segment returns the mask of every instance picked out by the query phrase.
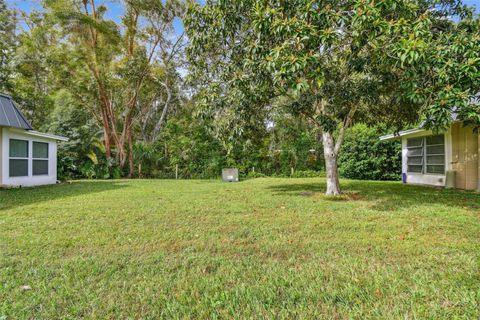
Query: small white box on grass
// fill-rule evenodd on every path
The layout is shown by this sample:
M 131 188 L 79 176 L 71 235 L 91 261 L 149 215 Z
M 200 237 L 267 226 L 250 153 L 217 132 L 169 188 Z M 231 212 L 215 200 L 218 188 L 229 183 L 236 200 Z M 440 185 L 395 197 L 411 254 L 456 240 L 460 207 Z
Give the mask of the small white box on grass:
M 224 168 L 222 171 L 222 175 L 223 181 L 228 182 L 238 182 L 239 180 L 238 168 Z

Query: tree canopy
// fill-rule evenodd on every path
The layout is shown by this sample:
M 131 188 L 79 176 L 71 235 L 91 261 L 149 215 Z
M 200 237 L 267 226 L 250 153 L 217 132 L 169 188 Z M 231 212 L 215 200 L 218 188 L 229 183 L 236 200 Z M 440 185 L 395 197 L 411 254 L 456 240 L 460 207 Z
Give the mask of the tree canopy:
M 337 169 L 337 158 L 344 140 L 345 130 L 356 121 L 374 122 L 381 121 L 398 127 L 416 123 L 421 115 L 425 117 L 427 126 L 438 128 L 447 126 L 452 120 L 453 109 L 463 121 L 478 122 L 478 105 L 473 98 L 478 90 L 478 47 L 478 18 L 474 18 L 472 12 L 458 1 L 409 1 L 403 2 L 382 0 L 322 1 L 299 0 L 287 1 L 208 1 L 205 5 L 191 4 L 186 22 L 190 45 L 188 52 L 192 68 L 192 76 L 199 84 L 200 95 L 205 103 L 217 108 L 234 108 L 237 115 L 249 117 L 272 109 L 272 101 L 281 97 L 287 100 L 284 105 L 291 113 L 308 119 L 318 127 L 322 134 L 327 173 L 327 194 L 340 194 Z M 461 67 L 463 72 L 453 72 Z

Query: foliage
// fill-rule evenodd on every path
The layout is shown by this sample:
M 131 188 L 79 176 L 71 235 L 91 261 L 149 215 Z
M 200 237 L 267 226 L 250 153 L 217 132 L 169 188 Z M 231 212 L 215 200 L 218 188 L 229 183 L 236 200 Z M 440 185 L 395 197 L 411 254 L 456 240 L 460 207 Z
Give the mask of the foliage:
M 337 171 L 337 159 L 343 143 L 345 131 L 356 119 L 373 122 L 381 121 L 399 125 L 414 124 L 422 113 L 433 123 L 451 122 L 451 113 L 435 111 L 438 104 L 461 110 L 466 106 L 469 119 L 475 119 L 479 113 L 477 104 L 472 103 L 472 95 L 476 93 L 478 81 L 478 19 L 473 19 L 471 11 L 458 1 L 363 1 L 330 1 L 326 4 L 308 0 L 294 0 L 286 2 L 267 2 L 259 0 L 208 2 L 204 5 L 191 3 L 186 21 L 187 31 L 190 41 L 188 54 L 191 65 L 191 76 L 199 91 L 199 100 L 217 110 L 235 110 L 237 119 L 250 119 L 255 116 L 263 116 L 276 109 L 272 101 L 278 98 L 287 98 L 286 106 L 291 114 L 308 119 L 322 132 L 329 195 L 340 194 Z M 455 69 L 462 68 L 467 71 L 460 74 L 452 72 L 452 76 L 440 86 L 435 85 L 452 62 L 457 61 Z M 463 91 L 462 104 L 456 104 L 459 100 L 448 101 L 441 98 L 449 87 Z M 445 46 L 453 41 L 456 45 L 450 50 Z M 460 22 L 451 21 L 451 16 L 459 16 Z M 332 135 L 337 129 L 336 140 Z
M 441 30 L 429 36 L 428 42 L 416 48 L 410 48 L 403 54 L 411 56 L 414 51 L 418 50 L 421 58 L 415 59 L 415 63 L 425 67 L 419 69 L 410 66 L 405 71 L 405 77 L 402 81 L 402 88 L 408 87 L 409 94 L 407 98 L 413 102 L 420 101 L 424 102 L 425 127 L 435 130 L 446 129 L 455 121 L 461 121 L 480 130 L 480 18 L 467 12 L 465 18 L 456 23 L 449 21 L 445 21 L 441 24 L 431 27 Z M 400 62 L 400 68 L 404 67 Z
M 267 177 L 266 175 L 258 172 L 252 171 L 250 171 L 250 173 L 249 171 L 245 177 L 246 179 L 250 179 L 263 178 Z
M 292 175 L 290 175 L 290 177 L 295 178 L 308 178 L 321 177 L 325 177 L 325 172 L 323 171 L 305 170 L 302 170 L 298 171 L 294 171 Z
M 397 182 L 376 182 L 342 181 L 346 194 L 339 202 L 324 196 L 325 179 L 281 179 L 263 178 L 228 184 L 218 181 L 125 180 L 109 181 L 88 181 L 31 189 L 0 190 L 0 252 L 0 314 L 7 318 L 62 319 L 67 318 L 136 319 L 232 319 L 295 319 L 329 319 L 333 315 L 340 319 L 476 319 L 478 314 L 478 263 L 480 224 L 478 217 L 480 194 L 403 185 Z
M 164 104 L 160 123 L 154 125 L 153 136 L 157 136 L 171 102 L 171 96 L 178 94 L 168 82 L 179 83 L 175 58 L 180 51 L 183 37 L 179 36 L 177 41 L 173 29 L 173 21 L 182 14 L 182 4 L 178 1 L 127 1 L 123 3 L 125 10 L 121 17 L 121 24 L 106 18 L 107 7 L 92 0 L 73 3 L 67 0 L 54 0 L 46 2 L 46 19 L 52 22 L 52 27 L 60 30 L 63 49 L 68 53 L 59 57 L 58 72 L 70 73 L 69 77 L 64 78 L 63 87 L 78 95 L 78 83 L 91 103 L 89 110 L 102 128 L 106 159 L 114 157 L 119 167 L 123 169 L 128 166 L 128 177 L 134 174 L 133 148 L 136 138 L 134 131 L 140 124 L 137 119 L 142 118 L 144 122 L 157 121 L 158 113 L 155 109 L 161 102 L 160 96 L 170 96 Z
M 401 163 L 401 144 L 397 141 L 391 141 L 385 142 L 378 140 L 381 135 L 393 131 L 384 127 L 368 127 L 365 125 L 356 125 L 347 131 L 345 141 L 339 159 L 339 167 L 340 173 L 343 177 L 351 179 L 370 180 L 399 180 L 402 166 Z
M 6 8 L 4 0 L 0 0 L 0 90 L 12 96 L 35 129 L 65 136 L 71 141 L 59 145 L 59 177 L 63 179 L 119 177 L 174 178 L 177 170 L 179 178 L 217 178 L 223 167 L 238 167 L 243 178 L 254 171 L 269 176 L 290 176 L 292 172 L 333 172 L 336 166 L 334 154 L 340 153 L 343 137 L 349 139 L 345 129 L 356 123 L 365 123 L 373 127 L 385 123 L 397 130 L 408 123 L 417 124 L 423 114 L 426 126 L 435 130 L 449 125 L 452 111 L 459 120 L 475 126 L 480 113 L 473 93 L 479 92 L 478 17 L 457 1 L 330 1 L 324 2 L 299 0 L 285 2 L 243 1 L 208 1 L 204 7 L 192 2 L 140 0 L 121 2 L 125 9 L 118 20 L 110 20 L 110 4 L 91 1 L 50 0 L 42 2 L 43 10 L 27 12 Z M 178 22 L 184 22 L 188 38 L 173 28 Z M 361 156 L 363 170 L 367 165 L 375 173 L 379 169 Z M 343 164 L 355 171 L 356 165 L 340 156 Z M 383 176 L 369 172 L 369 178 L 394 178 L 388 173 Z M 385 152 L 383 144 L 374 144 L 376 154 Z M 325 162 L 333 164 L 327 171 Z
M 264 173 L 290 175 L 292 167 L 295 171 L 310 170 L 319 171 L 324 169 L 323 151 L 318 142 L 318 132 L 314 126 L 302 120 L 280 111 L 272 116 L 271 121 L 272 122 L 270 132 L 271 135 L 269 149 L 269 155 L 271 159 L 272 166 Z
M 51 96 L 53 109 L 45 125 L 45 130 L 64 136 L 69 137 L 69 141 L 58 144 L 58 178 L 62 180 L 80 178 L 117 178 L 122 175 L 113 159 L 108 160 L 105 156 L 105 151 L 104 146 L 101 140 L 101 129 L 96 122 L 92 120 L 88 111 L 81 107 L 69 91 L 65 90 L 60 90 Z
M 13 71 L 13 55 L 16 45 L 15 36 L 16 22 L 16 18 L 13 11 L 8 9 L 4 0 L 0 0 L 0 92 L 9 92 L 11 88 L 11 79 Z
M 241 133 L 244 139 L 240 140 L 233 139 L 221 128 L 212 123 L 211 119 L 196 116 L 196 109 L 191 105 L 186 105 L 169 118 L 169 122 L 165 126 L 162 134 L 155 143 L 136 143 L 135 148 L 135 158 L 137 175 L 139 171 L 144 178 L 174 178 L 178 165 L 178 177 L 183 178 L 218 178 L 223 167 L 238 167 L 242 178 L 254 170 L 265 175 L 277 175 L 282 174 L 289 175 L 292 167 L 296 170 L 319 170 L 323 169 L 321 152 L 317 153 L 310 150 L 316 145 L 314 133 L 306 126 L 294 119 L 285 119 L 279 114 L 275 119 L 275 126 L 267 129 L 264 124 L 250 127 Z
M 22 111 L 34 128 L 42 130 L 48 122 L 48 118 L 54 107 L 53 95 L 55 94 L 58 74 L 54 71 L 57 63 L 57 57 L 62 54 L 62 48 L 58 46 L 59 34 L 57 30 L 53 28 L 50 20 L 45 17 L 42 13 L 33 12 L 29 15 L 22 13 L 21 18 L 28 27 L 29 33 L 20 29 L 16 39 L 17 43 L 13 57 L 13 72 L 11 82 L 11 93 L 13 98 L 19 105 Z

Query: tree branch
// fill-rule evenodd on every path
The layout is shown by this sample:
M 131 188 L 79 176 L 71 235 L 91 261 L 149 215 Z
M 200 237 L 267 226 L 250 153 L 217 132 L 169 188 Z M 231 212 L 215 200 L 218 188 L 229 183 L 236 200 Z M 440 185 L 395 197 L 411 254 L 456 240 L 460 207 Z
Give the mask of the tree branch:
M 353 118 L 359 106 L 355 105 L 349 111 L 343 122 L 342 127 L 340 128 L 338 137 L 334 149 L 335 155 L 338 155 L 341 147 L 343 144 L 345 136 L 346 129 L 349 128 L 353 120 Z

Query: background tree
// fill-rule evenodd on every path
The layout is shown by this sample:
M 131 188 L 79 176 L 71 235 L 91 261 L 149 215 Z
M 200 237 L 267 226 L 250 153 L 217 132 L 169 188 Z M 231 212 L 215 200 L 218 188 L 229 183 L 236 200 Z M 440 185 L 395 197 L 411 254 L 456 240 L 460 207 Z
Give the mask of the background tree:
M 161 178 L 173 177 L 177 166 L 181 178 L 217 177 L 225 166 L 239 166 L 242 175 L 256 176 L 261 174 L 291 176 L 292 166 L 296 175 L 317 175 L 324 167 L 324 138 L 329 141 L 333 156 L 329 163 L 339 167 L 339 174 L 349 177 L 382 179 L 398 175 L 379 176 L 377 162 L 358 151 L 352 144 L 362 143 L 373 148 L 369 153 L 381 156 L 390 149 L 371 140 L 379 123 L 386 123 L 395 130 L 408 124 L 417 125 L 421 114 L 427 127 L 437 130 L 450 125 L 452 112 L 466 124 L 478 125 L 479 109 L 474 96 L 479 90 L 479 19 L 457 2 L 450 2 L 444 7 L 429 1 L 408 2 L 380 1 L 293 1 L 273 3 L 250 0 L 210 2 L 204 7 L 191 5 L 187 21 L 188 38 L 172 27 L 184 16 L 184 3 L 172 1 L 135 0 L 123 2 L 125 10 L 120 20 L 108 20 L 108 6 L 89 1 L 67 0 L 44 1 L 45 11 L 27 13 L 2 9 L 2 73 L 2 91 L 12 95 L 36 129 L 68 136 L 72 140 L 60 147 L 60 173 L 67 177 L 111 178 L 123 175 Z M 368 132 L 360 131 L 362 139 L 357 140 L 347 127 L 360 122 L 373 126 Z M 337 184 L 337 171 L 329 168 L 329 186 Z M 191 41 L 188 61 L 184 49 L 187 41 Z M 398 170 L 398 162 L 394 160 L 388 170 Z M 360 165 L 363 169 L 361 175 L 354 169 Z M 457 14 L 452 21 L 446 18 L 449 14 Z M 184 81 L 187 74 L 191 75 L 189 83 Z
M 16 39 L 17 44 L 13 57 L 11 85 L 12 96 L 22 109 L 22 110 L 32 125 L 40 130 L 44 129 L 46 123 L 49 115 L 53 109 L 53 96 L 57 88 L 57 77 L 55 70 L 58 61 L 57 56 L 61 53 L 61 49 L 58 45 L 59 36 L 59 32 L 53 28 L 52 21 L 47 18 L 45 14 L 34 11 L 30 15 L 20 12 L 19 16 L 23 23 L 24 29 L 20 29 Z
M 458 57 L 444 50 L 440 58 L 436 50 L 441 50 L 446 39 L 457 39 L 456 30 L 461 27 L 463 42 L 477 36 L 474 29 L 462 28 L 463 19 L 470 21 L 466 25 L 472 25 L 470 12 L 457 2 L 447 1 L 411 1 L 407 2 L 389 1 L 317 1 L 297 0 L 285 2 L 233 1 L 207 1 L 206 5 L 191 4 L 186 22 L 190 43 L 189 56 L 192 67 L 192 76 L 197 82 L 200 96 L 207 96 L 203 103 L 209 103 L 215 108 L 235 108 L 239 114 L 255 114 L 264 109 L 271 110 L 271 99 L 281 96 L 291 99 L 290 110 L 292 114 L 308 119 L 321 130 L 327 174 L 327 195 L 340 195 L 337 159 L 344 140 L 346 129 L 358 119 L 371 120 L 378 114 L 383 121 L 402 125 L 417 122 L 421 112 L 433 111 L 444 88 L 432 87 L 429 96 L 418 90 L 438 78 L 438 66 Z M 459 23 L 448 20 L 452 15 L 461 18 Z M 471 106 L 466 95 L 462 103 Z M 432 58 L 439 63 L 435 66 L 431 66 Z M 439 119 L 434 123 L 446 121 Z M 442 119 L 447 119 L 445 112 Z
M 49 9 L 63 28 L 64 36 L 72 45 L 70 49 L 71 56 L 64 61 L 67 66 L 65 72 L 74 73 L 73 82 L 83 83 L 91 95 L 92 84 L 95 89 L 94 97 L 97 101 L 90 108 L 94 115 L 102 124 L 107 159 L 112 156 L 112 147 L 115 147 L 115 155 L 121 169 L 128 163 L 130 177 L 134 172 L 133 151 L 135 121 L 142 110 L 141 103 L 152 104 L 152 96 L 156 95 L 145 88 L 155 80 L 154 69 L 162 68 L 171 70 L 170 60 L 178 53 L 183 38 L 181 35 L 175 40 L 173 29 L 173 21 L 182 13 L 182 4 L 177 1 L 125 1 L 125 14 L 122 18 L 122 26 L 104 18 L 107 8 L 103 5 L 98 5 L 93 1 L 73 1 L 57 0 L 48 2 Z M 168 85 L 157 86 L 156 90 L 170 90 Z
M 14 52 L 16 45 L 15 39 L 16 19 L 13 11 L 8 9 L 4 0 L 0 0 L 0 92 L 11 92 L 11 86 L 12 62 Z

